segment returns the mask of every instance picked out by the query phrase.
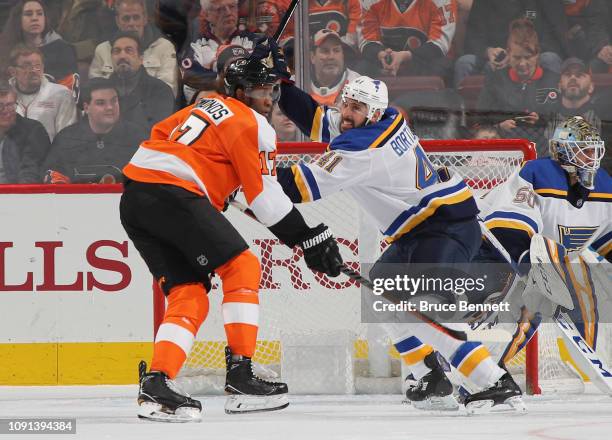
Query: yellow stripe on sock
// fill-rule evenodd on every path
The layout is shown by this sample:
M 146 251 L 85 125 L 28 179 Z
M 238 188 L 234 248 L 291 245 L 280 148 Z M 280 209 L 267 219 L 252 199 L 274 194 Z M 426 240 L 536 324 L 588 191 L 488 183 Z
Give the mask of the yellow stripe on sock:
M 433 349 L 430 345 L 425 345 L 415 350 L 402 355 L 401 356 L 407 365 L 413 365 L 424 360 L 425 357 L 431 353 L 432 353 Z
M 485 346 L 481 346 L 473 351 L 461 364 L 458 369 L 460 373 L 464 375 L 465 377 L 469 377 L 475 368 L 484 360 L 491 356 Z

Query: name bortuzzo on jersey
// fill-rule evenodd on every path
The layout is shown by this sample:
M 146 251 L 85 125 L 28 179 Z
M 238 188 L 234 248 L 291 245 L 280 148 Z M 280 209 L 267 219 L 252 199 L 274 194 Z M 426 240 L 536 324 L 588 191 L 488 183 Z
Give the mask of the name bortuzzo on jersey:
M 287 169 L 279 170 L 279 180 L 294 203 L 314 201 L 341 190 L 350 194 L 372 219 L 382 233 L 392 241 L 426 222 L 435 221 L 457 221 L 474 217 L 478 211 L 470 189 L 459 176 L 452 176 L 444 169 L 436 170 L 421 147 L 417 136 L 412 133 L 405 120 L 396 110 L 389 108 L 380 122 L 340 132 L 340 115 L 337 110 L 319 106 L 314 113 L 311 135 L 313 141 L 330 142 L 326 153 L 315 162 L 309 163 L 301 162 Z

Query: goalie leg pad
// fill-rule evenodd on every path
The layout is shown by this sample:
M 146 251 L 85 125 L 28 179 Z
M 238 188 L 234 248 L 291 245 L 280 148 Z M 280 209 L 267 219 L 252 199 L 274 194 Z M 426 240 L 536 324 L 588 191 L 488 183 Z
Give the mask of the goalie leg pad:
M 573 310 L 574 306 L 572 298 L 566 280 L 566 276 L 568 268 L 569 260 L 566 256 L 565 248 L 561 245 L 550 239 L 546 238 L 539 234 L 535 234 L 532 239 L 529 252 L 531 264 L 531 269 L 528 276 L 535 282 L 541 294 L 551 301 L 564 307 L 569 310 Z
M 228 414 L 235 414 L 272 411 L 283 409 L 290 405 L 287 394 L 281 394 L 279 395 L 264 396 L 244 395 L 232 395 L 228 396 L 225 405 L 225 412 Z

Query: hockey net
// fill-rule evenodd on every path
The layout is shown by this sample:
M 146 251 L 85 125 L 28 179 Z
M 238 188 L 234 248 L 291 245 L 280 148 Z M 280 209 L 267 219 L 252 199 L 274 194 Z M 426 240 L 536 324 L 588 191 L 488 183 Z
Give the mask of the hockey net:
M 264 227 L 235 209 L 225 212 L 232 223 L 251 245 L 251 250 L 259 257 L 262 268 L 260 291 L 260 323 L 257 346 L 254 360 L 260 368 L 258 375 L 285 380 L 293 394 L 387 393 L 400 391 L 400 366 L 397 354 L 380 326 L 363 324 L 360 318 L 360 287 L 344 276 L 332 279 L 307 269 L 299 250 L 285 247 Z M 507 179 L 524 161 L 536 158 L 533 146 L 525 140 L 447 140 L 421 142 L 435 167 L 445 166 L 461 175 L 478 196 Z M 323 222 L 328 225 L 338 239 L 345 263 L 359 271 L 360 262 L 374 262 L 382 249 L 381 238 L 349 196 L 339 193 L 329 198 L 298 207 L 311 226 Z M 221 393 L 223 389 L 225 371 L 224 348 L 226 344 L 221 311 L 222 293 L 219 285 L 215 283 L 209 295 L 211 312 L 199 332 L 193 348 L 180 375 L 180 383 L 187 390 L 195 394 Z M 532 348 L 540 362 L 539 380 L 567 380 L 572 383 L 564 389 L 578 392 L 582 382 L 559 356 L 554 329 L 545 327 L 540 333 L 540 347 Z M 279 146 L 277 166 L 289 166 L 300 160 L 315 161 L 323 151 L 323 144 L 292 143 Z M 526 356 L 522 351 L 511 365 L 514 372 L 525 372 Z M 163 317 L 164 302 L 158 291 L 155 312 L 157 326 Z M 526 376 L 537 381 L 538 373 L 533 371 Z

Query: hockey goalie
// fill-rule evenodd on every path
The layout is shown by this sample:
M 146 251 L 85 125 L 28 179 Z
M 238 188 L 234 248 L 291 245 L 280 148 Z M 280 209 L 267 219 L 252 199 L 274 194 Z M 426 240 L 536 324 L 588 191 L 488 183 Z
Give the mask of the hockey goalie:
M 577 333 L 568 339 L 569 349 L 579 366 L 583 366 L 593 382 L 609 394 L 608 385 L 598 383 L 599 374 L 591 369 L 599 360 L 589 359 L 589 355 L 596 350 L 600 319 L 610 315 L 609 306 L 612 299 L 609 280 L 612 245 L 612 178 L 599 166 L 606 150 L 604 144 L 595 128 L 579 116 L 568 118 L 557 128 L 550 142 L 550 157 L 528 162 L 505 182 L 494 189 L 478 202 L 482 217 L 498 243 L 485 242 L 478 257 L 480 261 L 504 261 L 499 251 L 506 252 L 511 261 L 516 262 L 519 276 L 510 271 L 507 281 L 496 297 L 497 301 L 509 301 L 513 306 L 511 316 L 498 316 L 494 319 L 512 333 L 512 339 L 498 354 L 501 365 L 508 363 L 527 343 L 542 320 L 555 320 L 565 335 L 570 327 Z M 589 348 L 575 346 L 573 340 L 582 339 Z

